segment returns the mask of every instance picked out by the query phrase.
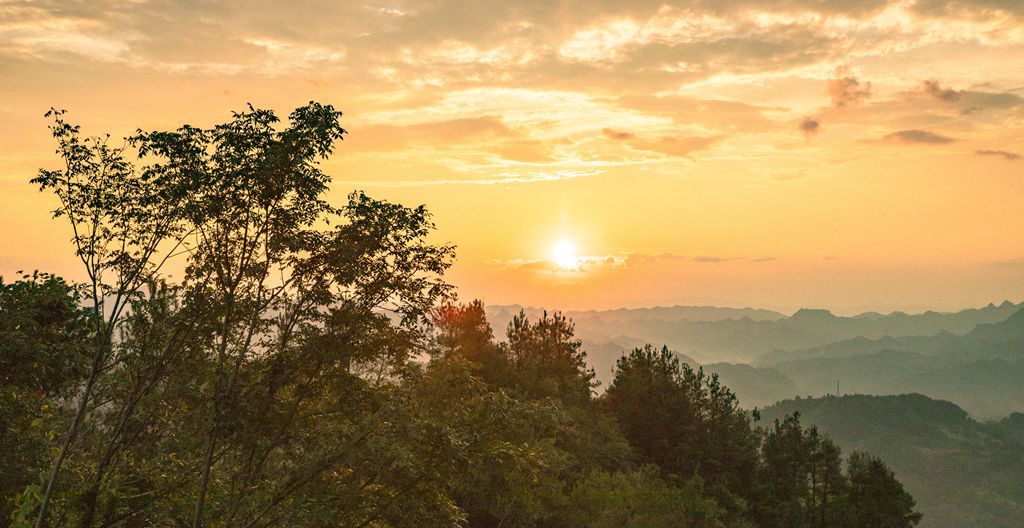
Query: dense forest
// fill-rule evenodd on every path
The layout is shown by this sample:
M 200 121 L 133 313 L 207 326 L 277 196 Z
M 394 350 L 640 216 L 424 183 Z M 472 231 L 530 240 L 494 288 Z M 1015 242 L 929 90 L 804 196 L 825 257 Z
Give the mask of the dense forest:
M 837 443 L 792 412 L 768 421 L 745 409 L 717 376 L 691 366 L 666 347 L 639 346 L 617 358 L 611 378 L 601 392 L 571 320 L 560 313 L 514 314 L 498 340 L 480 302 L 459 303 L 443 276 L 454 260 L 454 248 L 430 242 L 434 226 L 425 207 L 408 208 L 354 192 L 340 205 L 325 200 L 330 180 L 318 165 L 345 135 L 335 108 L 313 103 L 295 110 L 283 125 L 272 111 L 250 108 L 215 128 L 182 127 L 173 131 L 139 132 L 122 144 L 82 136 L 60 110 L 51 113 L 62 169 L 40 171 L 34 183 L 57 198 L 56 217 L 68 224 L 85 281 L 73 283 L 37 272 L 0 285 L 0 526 L 105 527 L 111 526 L 590 527 L 774 527 L 902 528 L 921 521 L 913 500 L 883 460 L 859 450 L 845 456 Z

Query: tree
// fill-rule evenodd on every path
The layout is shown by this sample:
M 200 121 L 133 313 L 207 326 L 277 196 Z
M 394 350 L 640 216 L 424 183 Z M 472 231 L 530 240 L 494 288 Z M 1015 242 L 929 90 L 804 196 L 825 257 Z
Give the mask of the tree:
M 922 515 L 914 509 L 915 503 L 910 494 L 906 492 L 891 470 L 879 459 L 861 452 L 852 452 L 847 462 L 847 470 L 849 478 L 849 500 L 853 515 L 853 526 L 868 528 L 909 528 L 915 526 L 920 522 Z
M 522 400 L 521 405 L 545 410 L 521 421 L 508 411 L 502 411 L 495 438 L 500 439 L 503 447 L 492 451 L 492 457 L 474 467 L 472 474 L 454 489 L 454 497 L 467 513 L 470 526 L 515 526 L 548 525 L 556 520 L 566 501 L 565 491 L 584 474 L 597 469 L 620 469 L 632 463 L 632 454 L 613 421 L 589 399 L 581 399 L 581 393 L 562 387 L 580 387 L 590 374 L 584 363 L 572 363 L 579 367 L 542 371 L 542 365 L 559 365 L 558 360 L 545 362 L 539 358 L 568 353 L 582 357 L 567 321 L 562 318 L 563 333 L 552 332 L 547 337 L 523 334 L 537 332 L 536 326 L 551 324 L 551 318 L 545 317 L 535 326 L 524 319 L 519 322 L 517 337 L 514 360 L 511 345 L 495 343 L 481 301 L 466 304 L 441 306 L 435 313 L 438 351 L 431 361 L 432 369 L 460 370 L 478 379 L 493 393 L 504 398 L 515 396 Z M 536 384 L 531 383 L 538 376 L 549 377 L 546 381 Z M 561 357 L 563 367 L 571 361 L 571 357 Z
M 93 333 L 92 360 L 84 383 L 76 397 L 77 402 L 73 417 L 67 425 L 44 486 L 35 527 L 40 528 L 47 523 L 49 504 L 63 464 L 73 446 L 86 413 L 92 404 L 96 382 L 101 373 L 108 368 L 115 334 L 129 304 L 139 293 L 139 288 L 154 280 L 161 267 L 179 246 L 185 233 L 175 213 L 187 195 L 174 174 L 142 174 L 125 156 L 127 145 L 111 146 L 107 138 L 80 138 L 80 128 L 64 121 L 65 112 L 51 109 L 46 115 L 54 119 L 51 131 L 65 166 L 62 170 L 42 170 L 32 181 L 44 191 L 52 191 L 61 201 L 53 216 L 66 218 L 73 233 L 72 241 L 89 281 L 82 288 L 83 301 L 90 306 L 90 327 Z
M 317 166 L 345 132 L 333 107 L 312 103 L 291 113 L 289 126 L 279 131 L 274 112 L 252 108 L 209 130 L 185 126 L 173 132 L 141 132 L 130 141 L 144 169 L 126 161 L 127 148 L 109 149 L 105 140 L 79 141 L 78 130 L 58 118 L 54 131 L 68 167 L 66 171 L 43 171 L 35 181 L 62 198 L 60 214 L 71 219 L 77 250 L 92 281 L 86 291 L 97 336 L 88 377 L 75 395 L 79 403 L 53 467 L 36 523 L 46 525 L 58 475 L 69 482 L 61 493 L 59 523 L 86 527 L 160 518 L 197 527 L 211 522 L 260 526 L 286 515 L 315 526 L 342 517 L 355 526 L 395 515 L 397 497 L 438 479 L 432 460 L 448 460 L 420 418 L 408 412 L 410 359 L 424 352 L 429 310 L 450 290 L 440 277 L 451 263 L 452 249 L 424 241 L 433 226 L 424 207 L 408 208 L 353 193 L 344 207 L 334 208 L 323 199 L 329 179 Z M 185 276 L 180 286 L 161 283 L 156 257 L 181 248 L 186 256 Z M 74 441 L 87 421 L 71 471 L 62 471 Z M 419 513 L 436 510 L 444 495 L 427 493 Z M 407 446 L 415 464 L 400 464 L 401 446 Z
M 764 436 L 761 448 L 760 482 L 765 493 L 760 499 L 755 510 L 759 519 L 764 526 L 797 526 L 820 527 L 847 526 L 849 519 L 846 497 L 847 480 L 843 474 L 839 448 L 829 439 L 819 434 L 816 428 L 805 429 L 801 426 L 798 413 L 776 423 Z
M 436 333 L 437 353 L 450 358 L 457 357 L 469 362 L 477 376 L 486 382 L 497 386 L 512 387 L 513 366 L 505 351 L 494 340 L 493 330 L 487 320 L 483 302 L 476 300 L 466 304 L 457 304 L 447 303 L 437 308 L 433 314 L 433 322 Z
M 735 396 L 717 381 L 717 376 L 706 376 L 701 369 L 695 370 L 684 364 L 666 347 L 659 350 L 649 345 L 632 351 L 618 360 L 616 374 L 605 395 L 605 404 L 618 421 L 627 439 L 644 462 L 655 464 L 668 474 L 684 479 L 697 474 L 703 478 L 711 495 L 733 514 L 738 514 L 746 508 L 743 499 L 750 496 L 753 471 L 756 465 L 756 439 L 750 427 L 750 416 L 739 408 Z
M 522 310 L 509 324 L 506 334 L 507 342 L 503 344 L 505 352 L 516 372 L 513 384 L 516 391 L 528 398 L 554 398 L 569 403 L 581 403 L 589 400 L 596 385 L 594 371 L 586 365 L 586 354 L 581 348 L 581 341 L 574 337 L 574 328 L 572 322 L 559 312 L 549 314 L 546 310 L 538 321 L 531 323 Z
M 0 526 L 6 526 L 12 519 L 5 514 L 14 508 L 13 497 L 28 486 L 33 497 L 42 491 L 34 483 L 39 472 L 43 471 L 48 453 L 47 444 L 44 440 L 66 417 L 67 400 L 63 397 L 80 383 L 89 369 L 89 316 L 80 306 L 78 293 L 61 278 L 47 274 L 34 273 L 7 284 L 0 277 L 0 446 L 0 467 L 4 468 L 0 473 Z
M 288 127 L 277 131 L 274 112 L 254 109 L 234 115 L 233 121 L 205 131 L 186 126 L 174 133 L 159 132 L 139 135 L 140 152 L 163 159 L 151 169 L 156 174 L 186 174 L 192 194 L 187 219 L 194 227 L 184 288 L 185 307 L 205 311 L 213 322 L 211 346 L 205 356 L 209 368 L 203 384 L 196 386 L 197 429 L 178 446 L 196 462 L 191 526 L 199 527 L 209 522 L 264 522 L 284 508 L 310 508 L 310 504 L 291 500 L 299 493 L 326 484 L 319 479 L 345 465 L 356 446 L 365 445 L 374 434 L 398 434 L 384 426 L 397 403 L 391 396 L 394 381 L 401 378 L 407 362 L 420 348 L 428 311 L 449 288 L 439 277 L 451 263 L 452 248 L 432 246 L 423 241 L 433 226 L 424 207 L 410 209 L 352 193 L 346 206 L 337 210 L 323 199 L 329 179 L 316 165 L 346 132 L 339 124 L 340 113 L 329 106 L 312 103 L 291 113 Z M 295 471 L 279 473 L 287 458 Z M 333 438 L 332 445 L 316 445 L 325 438 Z M 191 441 L 198 435 L 204 439 L 200 447 Z M 295 452 L 308 455 L 295 461 Z

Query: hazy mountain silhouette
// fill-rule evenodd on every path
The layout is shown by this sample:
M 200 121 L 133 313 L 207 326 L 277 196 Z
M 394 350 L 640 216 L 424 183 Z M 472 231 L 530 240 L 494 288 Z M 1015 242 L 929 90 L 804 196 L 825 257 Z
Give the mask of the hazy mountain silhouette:
M 927 355 L 936 355 L 956 353 L 975 356 L 987 354 L 1000 355 L 1000 351 L 1009 352 L 1002 345 L 1024 339 L 1024 310 L 1020 310 L 1020 306 L 1007 302 L 997 308 L 992 308 L 989 314 L 1000 315 L 1011 307 L 1013 311 L 1002 320 L 979 323 L 964 335 L 958 335 L 948 330 L 943 330 L 936 334 L 927 336 L 909 335 L 894 337 L 888 335 L 875 339 L 859 336 L 854 338 L 807 349 L 773 351 L 756 358 L 752 364 L 763 366 L 769 366 L 795 360 L 822 357 L 840 357 L 879 352 L 885 350 L 896 350 L 921 353 Z
M 746 364 L 724 363 L 714 363 L 703 366 L 706 372 L 717 374 L 723 384 L 733 390 L 743 406 L 747 408 L 762 407 L 799 394 L 796 384 L 789 378 L 777 370 L 769 368 L 759 368 Z
M 935 336 L 848 340 L 813 349 L 786 353 L 776 352 L 763 357 L 758 363 L 784 375 L 796 384 L 796 394 L 818 396 L 837 392 L 835 382 L 839 381 L 839 393 L 894 394 L 909 392 L 918 392 L 933 397 L 954 401 L 975 416 L 982 418 L 997 418 L 1024 409 L 1024 341 L 1024 310 L 1020 310 L 1003 322 L 982 324 L 961 337 L 945 331 Z M 774 361 L 788 356 L 797 358 Z
M 991 304 L 983 308 L 963 310 L 955 313 L 926 312 L 919 314 L 896 312 L 884 315 L 873 312 L 851 317 L 837 316 L 826 310 L 801 309 L 789 317 L 767 310 L 702 307 L 679 307 L 570 312 L 565 313 L 575 322 L 577 335 L 583 339 L 599 343 L 625 339 L 666 345 L 703 363 L 724 362 L 749 362 L 762 355 L 783 350 L 805 350 L 859 337 L 870 340 L 911 336 L 933 336 L 945 332 L 957 335 L 967 334 L 981 324 L 999 323 L 1007 319 L 1022 306 L 1007 301 L 998 306 Z M 497 330 L 503 329 L 521 306 L 488 306 L 487 315 Z M 540 309 L 526 308 L 527 314 L 533 316 L 540 313 Z

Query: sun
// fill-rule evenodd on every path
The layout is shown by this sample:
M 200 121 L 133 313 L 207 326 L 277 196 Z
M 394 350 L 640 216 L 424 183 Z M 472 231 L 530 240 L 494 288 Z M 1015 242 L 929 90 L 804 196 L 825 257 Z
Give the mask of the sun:
M 578 264 L 578 258 L 576 254 L 576 246 L 571 240 L 563 239 L 556 242 L 552 248 L 552 257 L 556 265 L 563 269 L 567 270 L 576 268 Z

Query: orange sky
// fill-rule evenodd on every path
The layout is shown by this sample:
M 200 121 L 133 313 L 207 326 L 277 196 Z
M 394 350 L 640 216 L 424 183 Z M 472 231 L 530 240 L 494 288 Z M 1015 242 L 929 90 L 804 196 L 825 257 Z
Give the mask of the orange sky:
M 54 2 L 0 2 L 0 276 L 37 268 L 79 278 L 64 225 L 48 218 L 54 203 L 27 183 L 38 168 L 57 166 L 43 113 L 51 106 L 67 108 L 87 133 L 121 136 L 136 130 L 219 124 L 247 102 L 285 114 L 311 99 L 341 107 L 349 137 L 325 168 L 334 178 L 332 196 L 341 201 L 352 188 L 411 205 L 427 203 L 438 223 L 437 240 L 458 245 L 459 261 L 450 276 L 464 297 L 568 309 L 665 304 L 755 305 L 785 309 L 814 305 L 839 311 L 948 309 L 1024 298 L 1024 67 L 1024 3 L 1007 0 L 757 0 L 665 2 L 488 2 L 176 2 L 172 1 Z M 576 252 L 555 263 L 554 246 L 562 240 Z

